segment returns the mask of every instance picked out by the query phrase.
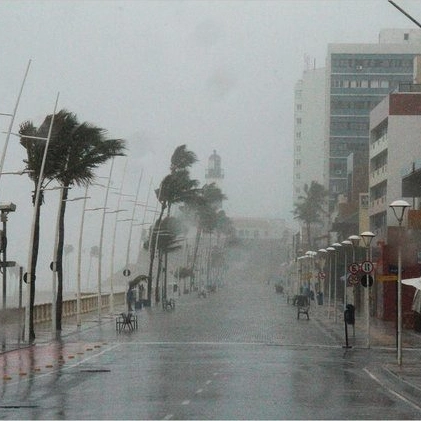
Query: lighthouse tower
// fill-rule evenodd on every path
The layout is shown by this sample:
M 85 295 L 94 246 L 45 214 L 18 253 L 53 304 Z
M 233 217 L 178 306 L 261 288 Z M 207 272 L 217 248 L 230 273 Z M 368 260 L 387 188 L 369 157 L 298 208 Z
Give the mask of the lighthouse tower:
M 208 167 L 205 174 L 206 184 L 211 184 L 213 183 L 222 190 L 222 182 L 224 178 L 224 174 L 221 165 L 221 158 L 216 152 L 216 150 L 214 150 L 212 155 L 208 158 Z
M 212 155 L 208 158 L 208 167 L 205 174 L 206 184 L 211 184 L 213 183 L 224 193 L 223 185 L 224 173 L 221 167 L 221 157 L 217 154 L 215 150 L 214 150 Z M 220 203 L 218 208 L 222 208 L 222 203 Z

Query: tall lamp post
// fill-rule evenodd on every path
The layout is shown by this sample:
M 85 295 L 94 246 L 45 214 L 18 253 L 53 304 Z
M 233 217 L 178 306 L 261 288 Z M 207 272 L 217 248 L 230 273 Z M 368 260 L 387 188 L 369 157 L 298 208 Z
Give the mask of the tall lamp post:
M 347 281 L 348 269 L 347 248 L 350 246 L 352 246 L 352 242 L 349 240 L 344 240 L 340 243 L 344 248 L 344 287 L 343 304 L 343 308 L 344 312 L 346 310 L 347 298 Z
M 319 295 L 318 304 L 322 305 L 323 303 L 324 294 L 325 290 L 325 266 L 326 258 L 328 253 L 326 249 L 322 248 L 317 251 L 319 258 L 319 262 L 322 276 L 319 280 L 319 292 L 318 290 Z M 323 285 L 323 287 L 320 286 Z
M 398 253 L 398 263 L 397 286 L 397 311 L 398 315 L 397 328 L 397 361 L 399 366 L 402 365 L 402 289 L 401 268 L 402 264 L 401 259 L 401 248 L 402 238 L 401 231 L 402 223 L 406 209 L 410 207 L 409 203 L 403 200 L 396 200 L 389 205 L 392 209 L 397 220 L 399 225 Z
M 331 293 L 332 275 L 332 259 L 333 255 L 336 251 L 336 249 L 334 247 L 330 246 L 326 248 L 326 249 L 329 254 L 329 277 L 328 296 L 328 319 L 330 319 L 331 309 Z
M 310 293 L 311 289 L 311 280 L 313 279 L 314 265 L 314 259 L 317 254 L 317 252 L 313 251 L 308 251 L 304 254 L 307 256 L 308 262 L 308 276 L 307 274 L 308 280 L 308 293 Z
M 2 271 L 3 269 L 2 276 L 3 276 L 2 283 L 2 307 L 4 311 L 6 308 L 7 282 L 7 271 L 6 269 L 8 265 L 6 252 L 7 248 L 7 230 L 6 232 L 7 224 L 7 216 L 10 212 L 14 212 L 16 209 L 16 205 L 11 202 L 7 203 L 0 203 L 0 209 L 1 213 L 0 220 L 3 226 L 3 230 L 1 234 L 1 242 L 2 264 Z
M 337 320 L 337 256 L 342 246 L 340 243 L 335 243 L 331 246 L 335 249 L 334 278 L 334 321 L 336 324 Z
M 366 290 L 366 320 L 367 340 L 367 348 L 370 348 L 370 291 L 369 276 L 367 273 L 366 277 L 367 281 Z M 359 235 L 362 239 L 366 250 L 366 261 L 370 261 L 370 248 L 372 240 L 375 236 L 375 234 L 369 231 L 364 232 Z
M 348 237 L 348 240 L 351 241 L 352 245 L 352 262 L 353 264 L 356 263 L 356 248 L 359 244 L 359 242 L 361 239 L 359 235 L 352 235 Z M 356 289 L 354 284 L 353 289 L 353 303 L 352 303 L 355 307 L 356 303 Z

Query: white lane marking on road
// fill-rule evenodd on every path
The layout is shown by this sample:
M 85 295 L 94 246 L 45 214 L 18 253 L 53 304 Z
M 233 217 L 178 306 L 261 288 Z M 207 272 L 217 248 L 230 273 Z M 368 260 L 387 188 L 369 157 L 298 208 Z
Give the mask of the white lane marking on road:
M 190 400 L 184 400 L 182 403 L 182 405 L 189 405 L 190 404 Z
M 417 405 L 400 394 L 392 389 L 388 387 L 383 383 L 372 373 L 366 368 L 363 369 L 370 377 L 384 388 L 390 393 L 400 399 L 414 408 L 421 411 L 421 407 Z
M 167 420 L 168 420 L 172 419 L 173 415 L 174 414 L 168 414 L 162 419 Z
M 199 394 L 203 392 L 203 389 L 199 388 L 201 389 L 199 389 L 194 393 Z
M 212 383 L 212 381 L 211 380 L 207 380 L 205 384 L 208 385 Z
M 120 342 L 120 344 L 135 346 L 152 346 L 159 345 L 157 346 L 166 345 L 194 345 L 198 346 L 203 345 L 232 346 L 268 346 L 272 347 L 293 348 L 298 348 L 301 350 L 304 346 L 307 348 L 334 349 L 341 349 L 343 345 L 331 344 L 333 345 L 319 344 L 309 343 L 304 345 L 300 343 L 255 342 L 241 341 L 235 342 L 215 341 L 211 342 L 191 341 L 141 341 L 137 342 Z M 373 346 L 372 349 L 381 349 L 381 347 Z M 359 347 L 354 347 L 354 349 L 359 349 Z M 394 349 L 392 348 L 384 348 L 387 349 Z

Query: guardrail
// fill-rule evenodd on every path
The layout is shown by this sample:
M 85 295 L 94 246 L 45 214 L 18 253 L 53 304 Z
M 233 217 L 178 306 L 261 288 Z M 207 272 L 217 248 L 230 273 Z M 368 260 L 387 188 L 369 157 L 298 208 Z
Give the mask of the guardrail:
M 52 320 L 52 303 L 42 303 L 34 305 L 34 323 L 48 322 Z M 85 295 L 81 297 L 81 314 L 96 311 L 98 310 L 98 294 L 91 294 L 89 295 Z M 74 316 L 77 314 L 77 299 L 63 300 L 63 310 L 62 317 L 64 318 Z M 114 305 L 121 305 L 125 303 L 125 292 L 114 293 Z M 105 308 L 109 308 L 110 302 L 110 294 L 105 294 L 101 296 L 101 309 Z M 8 309 L 8 312 L 15 311 L 19 313 L 19 309 Z M 20 311 L 24 312 L 23 307 Z

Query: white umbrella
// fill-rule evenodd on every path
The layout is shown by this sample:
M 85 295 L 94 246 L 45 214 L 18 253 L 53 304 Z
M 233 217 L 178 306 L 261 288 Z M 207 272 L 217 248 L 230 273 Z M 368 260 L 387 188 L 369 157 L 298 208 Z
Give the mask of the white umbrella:
M 421 278 L 412 278 L 408 279 L 402 279 L 402 284 L 403 284 L 415 287 L 416 289 L 421 290 Z
M 412 306 L 412 310 L 421 313 L 421 292 L 420 294 L 421 288 L 421 278 L 412 278 L 408 279 L 403 279 L 402 282 L 403 284 L 415 287 L 416 289 L 413 300 Z

